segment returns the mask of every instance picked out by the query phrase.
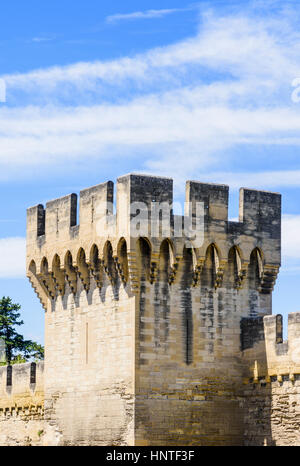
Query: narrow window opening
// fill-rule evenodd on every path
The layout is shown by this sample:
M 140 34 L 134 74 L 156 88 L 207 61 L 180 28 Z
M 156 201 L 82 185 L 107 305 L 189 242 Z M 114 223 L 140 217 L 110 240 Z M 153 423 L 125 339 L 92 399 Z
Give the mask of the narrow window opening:
M 12 366 L 8 365 L 10 366 L 7 366 L 7 381 L 6 385 L 8 386 L 12 386 Z
M 35 384 L 36 382 L 36 364 L 34 361 L 32 364 L 31 362 L 30 371 L 30 384 Z
M 45 210 L 41 204 L 38 205 L 37 222 L 37 236 L 41 236 L 45 234 Z
M 186 344 L 185 353 L 185 360 L 186 364 L 191 364 L 193 360 L 192 349 L 192 336 L 193 328 L 192 319 L 192 315 L 189 309 L 186 310 L 185 319 L 185 340 Z

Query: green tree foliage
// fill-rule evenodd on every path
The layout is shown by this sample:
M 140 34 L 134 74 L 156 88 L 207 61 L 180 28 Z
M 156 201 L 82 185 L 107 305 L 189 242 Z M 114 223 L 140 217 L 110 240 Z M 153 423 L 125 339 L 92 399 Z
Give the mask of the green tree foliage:
M 31 359 L 44 359 L 44 349 L 42 345 L 30 340 L 25 340 L 23 336 L 16 331 L 16 326 L 22 325 L 23 321 L 19 319 L 21 306 L 12 302 L 11 298 L 7 297 L 3 297 L 0 301 L 0 338 L 4 342 L 5 346 L 6 363 L 9 364 L 25 362 Z

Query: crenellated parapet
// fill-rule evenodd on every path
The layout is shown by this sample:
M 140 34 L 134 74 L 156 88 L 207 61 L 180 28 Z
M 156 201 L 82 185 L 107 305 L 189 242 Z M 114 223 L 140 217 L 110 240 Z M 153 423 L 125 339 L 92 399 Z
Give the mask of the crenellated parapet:
M 63 296 L 67 286 L 73 294 L 77 292 L 79 282 L 87 292 L 93 282 L 100 289 L 106 279 L 113 285 L 118 281 L 128 288 L 131 293 L 137 293 L 140 285 L 140 278 L 143 271 L 150 284 L 155 284 L 163 258 L 162 249 L 168 257 L 168 285 L 175 284 L 187 248 L 191 251 L 194 277 L 191 286 L 198 286 L 208 261 L 208 256 L 211 256 L 214 289 L 221 287 L 229 267 L 234 277 L 231 285 L 237 289 L 242 288 L 249 274 L 249 265 L 254 263 L 257 276 L 257 290 L 263 294 L 269 294 L 273 288 L 280 264 L 281 198 L 280 194 L 241 188 L 240 193 L 239 222 L 228 221 L 228 186 L 187 181 L 185 203 L 181 216 L 174 213 L 172 179 L 152 176 L 130 174 L 118 178 L 116 189 L 116 210 L 114 214 L 114 187 L 111 181 L 81 191 L 78 204 L 77 194 L 73 194 L 48 202 L 45 207 L 40 204 L 27 210 L 27 274 L 44 308 L 48 308 L 49 302 L 59 295 Z M 147 267 L 142 266 L 144 253 L 147 257 Z M 167 249 L 162 245 L 167 241 Z M 77 209 L 79 204 L 79 222 Z
M 245 359 L 250 362 L 247 368 L 247 380 L 251 380 L 257 383 L 260 379 L 269 382 L 273 379 L 282 382 L 283 378 L 293 381 L 296 375 L 300 376 L 300 312 L 296 312 L 288 314 L 288 336 L 287 340 L 283 340 L 283 332 L 282 315 L 268 315 L 263 317 L 251 318 L 244 318 L 241 325 L 242 329 L 241 336 L 242 349 Z
M 0 367 L 0 417 L 2 416 L 35 415 L 42 415 L 44 407 L 44 362 L 38 362 L 36 363 L 31 363 L 17 364 L 10 366 L 4 366 Z
M 277 389 L 277 381 L 294 378 L 297 385 L 300 374 L 298 356 L 299 314 L 289 317 L 289 337 L 287 342 L 282 342 L 282 320 L 280 316 L 272 316 L 272 292 L 280 266 L 281 254 L 281 194 L 240 188 L 239 221 L 228 220 L 228 186 L 187 180 L 184 205 L 173 202 L 173 181 L 169 178 L 130 174 L 118 178 L 115 191 L 111 181 L 81 191 L 79 196 L 73 194 L 27 209 L 27 274 L 45 309 L 45 415 L 46 435 L 52 444 L 145 445 L 210 445 L 243 444 L 245 438 L 252 439 L 252 432 L 244 426 L 260 420 L 261 414 L 260 406 L 270 401 L 261 390 L 276 377 L 276 384 L 267 390 Z
M 283 333 L 282 319 L 281 315 L 264 316 L 264 327 L 266 346 L 266 352 L 268 372 L 269 376 L 276 376 L 290 375 L 291 380 L 293 378 L 293 374 L 300 374 L 300 312 L 297 312 L 288 314 L 288 337 L 286 341 L 283 340 L 282 331 Z

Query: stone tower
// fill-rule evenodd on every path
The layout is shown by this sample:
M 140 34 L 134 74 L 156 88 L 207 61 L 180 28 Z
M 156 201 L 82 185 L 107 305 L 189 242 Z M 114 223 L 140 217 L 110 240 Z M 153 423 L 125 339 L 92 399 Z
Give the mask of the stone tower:
M 44 380 L 45 416 L 50 444 L 73 445 L 244 445 L 244 380 L 253 364 L 253 347 L 263 340 L 261 329 L 263 317 L 272 313 L 272 291 L 280 265 L 281 243 L 281 198 L 280 194 L 241 188 L 240 193 L 239 218 L 237 222 L 228 221 L 228 186 L 190 181 L 186 183 L 185 216 L 173 215 L 173 188 L 172 179 L 132 174 L 118 178 L 116 190 L 116 213 L 113 212 L 113 185 L 111 181 L 80 191 L 78 223 L 77 221 L 77 196 L 73 194 L 27 209 L 27 274 L 45 310 L 45 357 Z M 180 230 L 186 217 L 194 226 L 201 212 L 202 240 L 195 242 Z M 169 208 L 169 227 L 165 220 Z

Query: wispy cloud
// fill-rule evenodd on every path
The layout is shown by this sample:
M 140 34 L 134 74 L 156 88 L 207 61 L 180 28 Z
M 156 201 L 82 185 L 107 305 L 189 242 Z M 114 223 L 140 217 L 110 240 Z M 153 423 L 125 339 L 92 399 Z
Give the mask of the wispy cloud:
M 36 43 L 42 42 L 46 42 L 54 40 L 54 37 L 34 37 L 33 39 L 32 37 L 32 42 L 38 42 Z
M 1 259 L 0 264 L 0 278 L 12 278 L 25 277 L 25 268 L 26 246 L 26 242 L 25 238 L 19 237 L 9 237 L 5 238 L 0 238 L 0 255 Z
M 158 79 L 162 85 L 176 82 L 180 84 L 187 74 L 190 81 L 198 82 L 203 80 L 202 76 L 210 70 L 216 73 L 215 83 L 221 82 L 217 75 L 223 76 L 225 85 L 230 85 L 229 90 L 237 85 L 240 93 L 244 84 L 244 94 L 249 91 L 248 86 L 254 84 L 258 90 L 264 92 L 266 87 L 272 94 L 284 81 L 285 85 L 291 85 L 291 80 L 298 76 L 300 71 L 299 60 L 299 47 L 300 35 L 294 25 L 289 23 L 289 15 L 281 18 L 280 25 L 272 18 L 259 19 L 240 15 L 223 17 L 214 16 L 210 14 L 204 19 L 198 35 L 168 46 L 155 48 L 145 53 L 110 61 L 81 62 L 73 65 L 37 70 L 24 74 L 16 74 L 3 76 L 9 86 L 32 91 L 32 86 L 42 87 L 43 93 L 47 88 L 51 91 L 58 90 L 55 86 L 61 83 L 67 83 L 85 88 L 92 82 L 98 80 L 119 86 L 125 80 L 131 79 L 138 81 L 139 85 Z M 177 79 L 173 81 L 174 73 Z M 249 87 L 252 93 L 254 88 Z M 165 80 L 160 80 L 163 75 Z
M 300 187 L 300 170 L 285 170 L 269 171 L 246 172 L 207 172 L 202 175 L 201 179 L 204 181 L 210 181 L 214 180 L 216 183 L 227 184 L 233 189 L 238 189 L 241 187 L 256 188 L 263 189 L 267 187 L 269 189 L 290 187 L 288 188 Z
M 138 159 L 144 154 L 144 167 L 156 173 L 172 175 L 180 181 L 192 176 L 201 169 L 201 179 L 208 179 L 228 183 L 234 188 L 241 184 L 256 187 L 299 186 L 300 180 L 299 171 L 287 170 L 253 173 L 240 173 L 211 171 L 210 167 L 222 160 L 222 151 L 238 143 L 259 144 L 286 144 L 285 138 L 288 133 L 291 143 L 299 146 L 300 116 L 295 110 L 242 110 L 217 107 L 202 108 L 197 106 L 197 100 L 190 106 L 151 98 L 134 100 L 123 105 L 103 105 L 87 107 L 31 107 L 0 110 L 0 134 L 1 148 L 0 159 L 1 177 L 13 175 L 16 167 L 49 166 L 55 167 L 57 163 L 96 158 L 106 160 L 117 158 L 122 165 L 130 157 Z
M 270 15 L 264 18 L 243 14 L 220 16 L 209 13 L 204 15 L 197 35 L 171 45 L 159 47 L 133 57 L 125 57 L 114 61 L 80 63 L 65 67 L 56 67 L 27 74 L 14 76 L 19 80 L 26 77 L 30 79 L 42 79 L 48 75 L 51 80 L 56 77 L 61 80 L 64 73 L 66 82 L 85 77 L 108 79 L 130 77 L 141 77 L 141 66 L 145 74 L 155 73 L 161 68 L 170 68 L 172 72 L 181 73 L 186 66 L 190 72 L 191 66 L 198 65 L 202 66 L 202 73 L 197 74 L 198 79 L 202 80 L 202 75 L 205 68 L 221 72 L 223 77 L 245 79 L 248 75 L 249 81 L 257 76 L 259 80 L 263 79 L 271 85 L 277 87 L 280 83 L 271 82 L 273 78 L 281 79 L 291 76 L 293 80 L 300 71 L 298 58 L 300 34 L 297 27 L 293 22 L 292 13 L 283 14 L 279 20 Z
M 114 23 L 125 20 L 148 19 L 155 18 L 159 18 L 172 14 L 183 11 L 186 11 L 191 8 L 187 8 L 179 9 L 181 8 L 177 8 L 173 9 L 158 9 L 160 10 L 152 9 L 144 11 L 138 11 L 130 13 L 124 14 L 114 14 L 106 17 L 106 22 L 109 23 Z
M 300 214 L 287 215 L 286 214 L 282 216 L 282 267 L 280 271 L 286 275 L 299 275 L 300 271 L 300 234 L 299 236 L 300 228 Z
M 282 220 L 282 253 L 285 257 L 300 261 L 300 215 L 290 215 L 284 214 Z
M 130 158 L 137 161 L 138 167 L 177 178 L 180 182 L 189 177 L 215 177 L 214 181 L 227 182 L 235 187 L 237 183 L 254 187 L 299 186 L 299 166 L 277 171 L 264 170 L 261 161 L 253 171 L 240 169 L 238 176 L 229 170 L 220 172 L 217 168 L 224 157 L 224 151 L 230 152 L 227 161 L 234 165 L 236 146 L 266 146 L 300 146 L 300 106 L 291 101 L 293 79 L 300 75 L 300 34 L 291 11 L 283 12 L 279 20 L 272 15 L 259 17 L 247 13 L 220 15 L 211 12 L 204 15 L 198 32 L 195 36 L 171 45 L 156 48 L 135 56 L 100 62 L 86 62 L 37 70 L 27 73 L 4 76 L 7 87 L 7 107 L 0 107 L 0 165 L 2 176 L 15 176 L 15 167 L 22 167 L 22 177 L 26 172 L 25 167 L 49 166 L 89 159 L 108 160 L 118 159 L 121 169 Z M 287 158 L 286 152 L 282 150 L 282 157 Z

